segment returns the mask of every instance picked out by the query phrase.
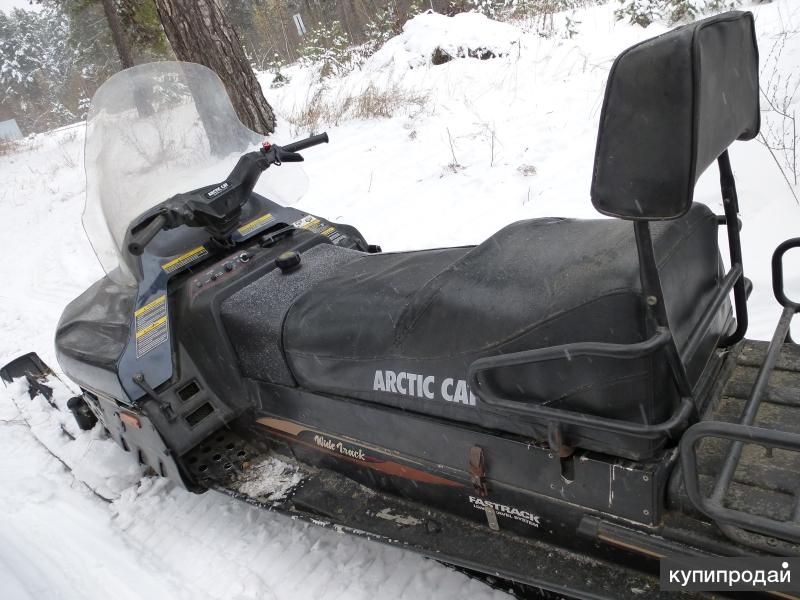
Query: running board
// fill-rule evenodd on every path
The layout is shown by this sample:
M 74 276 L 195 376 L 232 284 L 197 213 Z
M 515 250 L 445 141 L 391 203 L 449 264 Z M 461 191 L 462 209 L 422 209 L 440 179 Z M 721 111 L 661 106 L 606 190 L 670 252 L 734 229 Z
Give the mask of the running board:
M 495 531 L 485 525 L 442 511 L 373 490 L 331 470 L 310 467 L 291 458 L 268 451 L 259 451 L 230 430 L 216 435 L 184 458 L 197 464 L 201 460 L 206 467 L 207 478 L 201 483 L 219 492 L 263 509 L 274 511 L 333 530 L 409 550 L 460 569 L 494 587 L 512 592 L 519 597 L 636 600 L 658 595 L 659 583 L 655 576 L 561 548 L 552 544 L 520 536 L 506 530 Z M 542 595 L 541 589 L 554 595 Z M 698 597 L 685 594 L 677 597 Z

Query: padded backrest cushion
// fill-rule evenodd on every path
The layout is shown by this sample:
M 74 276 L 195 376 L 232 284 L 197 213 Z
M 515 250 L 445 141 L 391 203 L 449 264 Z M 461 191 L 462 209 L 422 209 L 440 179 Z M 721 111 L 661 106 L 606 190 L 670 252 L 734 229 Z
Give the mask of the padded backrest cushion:
M 686 214 L 692 203 L 694 187 L 698 176 L 736 139 L 751 139 L 757 135 L 760 125 L 758 74 L 758 55 L 752 13 L 734 11 L 693 23 L 631 47 L 617 58 L 609 75 L 598 135 L 591 194 L 593 205 L 602 214 L 635 220 L 671 219 Z

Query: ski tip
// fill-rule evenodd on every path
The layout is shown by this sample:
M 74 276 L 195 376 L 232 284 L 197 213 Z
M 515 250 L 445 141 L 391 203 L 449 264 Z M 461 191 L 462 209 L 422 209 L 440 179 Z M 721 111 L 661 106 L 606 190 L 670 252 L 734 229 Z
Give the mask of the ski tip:
M 17 378 L 24 377 L 28 379 L 40 379 L 51 375 L 53 372 L 35 352 L 30 352 L 16 358 L 0 368 L 0 377 L 7 385 Z

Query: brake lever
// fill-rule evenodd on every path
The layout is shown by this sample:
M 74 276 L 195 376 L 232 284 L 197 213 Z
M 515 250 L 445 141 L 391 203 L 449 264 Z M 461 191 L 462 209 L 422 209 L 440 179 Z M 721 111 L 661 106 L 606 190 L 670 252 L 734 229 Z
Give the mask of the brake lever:
M 274 146 L 275 150 L 276 164 L 280 165 L 278 164 L 285 162 L 303 162 L 304 158 L 298 153 L 285 150 L 281 147 L 277 146 Z

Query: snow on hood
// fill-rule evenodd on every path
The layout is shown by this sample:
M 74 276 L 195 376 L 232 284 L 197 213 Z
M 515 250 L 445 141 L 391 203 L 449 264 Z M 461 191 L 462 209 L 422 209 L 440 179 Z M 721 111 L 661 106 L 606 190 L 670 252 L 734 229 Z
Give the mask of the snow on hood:
M 520 29 L 511 25 L 492 20 L 479 13 L 461 13 L 451 17 L 432 12 L 427 12 L 416 16 L 405 24 L 401 34 L 389 40 L 368 60 L 368 68 L 377 70 L 390 66 L 411 68 L 431 63 L 431 57 L 437 47 L 453 57 L 459 57 L 482 53 L 487 50 L 497 56 L 508 54 L 523 34 Z

